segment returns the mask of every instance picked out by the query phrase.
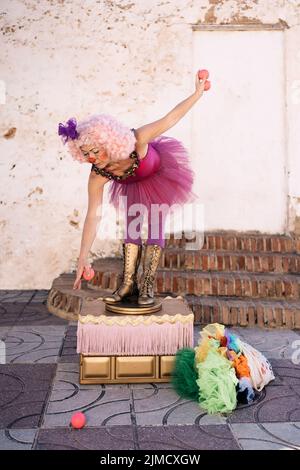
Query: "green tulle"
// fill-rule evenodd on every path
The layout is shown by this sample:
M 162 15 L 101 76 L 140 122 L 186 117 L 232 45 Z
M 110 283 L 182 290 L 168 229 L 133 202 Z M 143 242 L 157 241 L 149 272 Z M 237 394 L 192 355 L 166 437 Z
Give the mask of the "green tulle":
M 214 349 L 210 349 L 205 360 L 196 364 L 196 368 L 198 369 L 198 378 L 196 382 L 198 386 L 198 400 L 202 408 L 206 409 L 209 414 L 220 412 L 229 412 L 236 408 L 237 403 L 236 392 L 236 385 L 238 382 L 234 369 L 231 365 L 230 361 L 221 355 Z
M 178 350 L 175 357 L 175 364 L 172 372 L 171 379 L 172 384 L 175 390 L 181 397 L 198 401 L 199 390 L 196 381 L 198 377 L 197 370 L 195 366 L 195 353 L 194 349 L 188 348 L 183 348 Z

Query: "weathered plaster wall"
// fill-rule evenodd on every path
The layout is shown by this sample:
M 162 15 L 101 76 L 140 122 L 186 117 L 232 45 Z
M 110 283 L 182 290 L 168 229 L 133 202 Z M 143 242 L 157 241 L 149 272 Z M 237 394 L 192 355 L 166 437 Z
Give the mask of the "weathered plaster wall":
M 194 90 L 194 70 L 191 48 L 193 34 L 191 24 L 200 23 L 222 23 L 245 24 L 251 22 L 273 23 L 282 22 L 286 27 L 286 75 L 287 108 L 289 127 L 287 143 L 289 167 L 289 230 L 300 229 L 299 151 L 300 55 L 300 3 L 293 1 L 160 1 L 156 0 L 122 1 L 2 0 L 0 7 L 0 78 L 6 89 L 5 101 L 0 104 L 1 185 L 0 194 L 1 261 L 0 288 L 49 288 L 54 277 L 75 267 L 80 245 L 81 233 L 87 203 L 86 186 L 89 169 L 72 161 L 57 136 L 57 124 L 73 115 L 80 119 L 93 112 L 108 112 L 118 117 L 130 126 L 135 127 L 160 117 Z M 191 116 L 187 118 L 168 134 L 182 138 L 189 147 Z M 92 256 L 99 256 L 116 252 L 120 244 L 111 245 L 103 239 L 93 244 Z

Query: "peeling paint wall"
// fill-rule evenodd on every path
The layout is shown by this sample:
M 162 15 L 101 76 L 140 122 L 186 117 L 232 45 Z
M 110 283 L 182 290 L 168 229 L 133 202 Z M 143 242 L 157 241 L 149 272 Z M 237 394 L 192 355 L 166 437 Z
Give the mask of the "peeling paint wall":
M 192 61 L 192 24 L 282 24 L 286 29 L 286 85 L 288 128 L 286 145 L 288 158 L 288 222 L 286 230 L 300 230 L 299 148 L 300 64 L 300 3 L 292 0 L 272 1 L 178 1 L 141 0 L 137 1 L 110 1 L 48 0 L 32 1 L 2 0 L 0 7 L 0 108 L 1 182 L 0 205 L 1 261 L 0 288 L 49 288 L 55 276 L 75 269 L 87 203 L 86 185 L 90 167 L 73 162 L 57 136 L 57 125 L 73 115 L 80 119 L 91 113 L 102 112 L 111 113 L 131 127 L 137 127 L 160 117 L 194 90 L 194 65 Z M 119 251 L 118 241 L 112 244 L 104 240 L 96 240 L 91 251 L 91 257 L 113 254 Z M 190 147 L 191 114 L 168 133 L 183 140 Z

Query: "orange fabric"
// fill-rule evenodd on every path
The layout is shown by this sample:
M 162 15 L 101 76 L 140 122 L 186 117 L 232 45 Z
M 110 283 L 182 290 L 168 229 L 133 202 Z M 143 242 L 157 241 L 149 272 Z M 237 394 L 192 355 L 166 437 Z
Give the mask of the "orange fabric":
M 248 364 L 247 358 L 243 355 L 241 354 L 238 356 L 234 351 L 230 351 L 234 367 L 236 372 L 236 376 L 240 379 L 242 377 L 250 377 L 250 370 Z

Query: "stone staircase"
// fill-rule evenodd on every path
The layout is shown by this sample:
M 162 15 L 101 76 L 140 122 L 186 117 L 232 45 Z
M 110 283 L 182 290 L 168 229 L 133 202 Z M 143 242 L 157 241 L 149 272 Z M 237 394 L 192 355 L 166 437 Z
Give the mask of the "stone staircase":
M 186 249 L 187 240 L 183 238 L 177 239 L 173 236 L 166 241 L 166 246 L 163 252 L 156 278 L 155 291 L 156 295 L 184 296 L 195 315 L 195 323 L 200 324 L 219 322 L 228 325 L 272 327 L 300 328 L 300 237 L 293 235 L 274 235 L 254 233 L 220 232 L 205 232 L 204 243 L 200 250 Z M 76 309 L 80 309 L 79 299 L 88 295 L 92 298 L 114 290 L 121 281 L 122 260 L 117 258 L 104 258 L 94 262 L 95 277 L 89 282 L 84 284 L 82 291 L 68 293 L 78 298 L 72 301 L 55 298 L 58 307 L 65 303 L 59 313 L 53 309 L 53 302 L 48 302 L 49 309 L 60 316 L 69 307 L 68 319 L 72 315 L 76 319 Z M 53 285 L 59 297 L 63 290 L 62 286 L 67 279 L 65 275 L 54 281 Z

